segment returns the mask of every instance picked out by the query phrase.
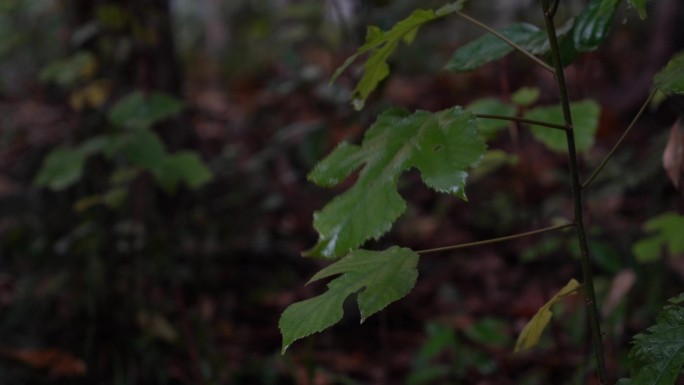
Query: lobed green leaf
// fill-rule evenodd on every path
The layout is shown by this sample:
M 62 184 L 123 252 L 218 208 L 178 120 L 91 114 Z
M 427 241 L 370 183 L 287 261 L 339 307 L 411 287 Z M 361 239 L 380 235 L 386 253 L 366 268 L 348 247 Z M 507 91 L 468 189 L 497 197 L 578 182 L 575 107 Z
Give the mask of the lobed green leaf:
M 667 64 L 665 68 L 659 72 L 654 77 L 654 85 L 656 89 L 665 93 L 680 94 L 684 94 L 684 52 L 680 52 L 673 57 Z
M 574 46 L 579 51 L 591 51 L 596 50 L 605 39 L 609 33 L 618 5 L 619 7 L 620 0 L 592 0 L 576 19 L 573 31 Z
M 586 100 L 572 103 L 570 105 L 573 122 L 573 130 L 575 137 L 577 151 L 582 152 L 588 151 L 593 145 L 598 125 L 600 114 L 600 106 L 594 100 Z M 550 149 L 557 152 L 567 152 L 566 134 L 564 131 L 540 126 L 532 125 L 532 131 L 533 135 Z M 539 107 L 531 109 L 524 114 L 524 118 L 556 124 L 564 124 L 563 112 L 560 105 L 545 107 Z
M 483 139 L 478 135 L 476 121 L 472 115 L 457 107 L 434 113 L 419 110 L 413 114 L 401 109 L 391 109 L 383 112 L 367 132 L 361 146 L 344 143 L 319 163 L 308 176 L 311 181 L 322 186 L 333 186 L 345 179 L 355 170 L 361 169 L 358 178 L 353 186 L 330 202 L 321 210 L 314 214 L 314 226 L 319 234 L 319 241 L 306 255 L 330 257 L 339 256 L 360 245 L 368 239 L 377 238 L 389 230 L 392 224 L 405 210 L 405 203 L 397 191 L 398 176 L 413 167 L 418 169 L 424 182 L 435 191 L 453 194 L 465 200 L 466 196 L 464 191 L 468 170 L 476 165 L 482 157 L 486 149 Z
M 409 249 L 394 246 L 384 251 L 355 250 L 343 258 L 315 274 L 309 283 L 336 275 L 341 275 L 330 282 L 327 291 L 319 296 L 290 305 L 282 314 L 279 323 L 282 336 L 283 352 L 295 341 L 328 328 L 341 320 L 343 313 L 343 303 L 348 296 L 358 292 L 357 301 L 361 316 L 361 322 L 384 308 L 391 303 L 407 295 L 415 285 L 418 275 L 417 265 L 419 258 L 418 254 Z
M 402 40 L 407 44 L 411 44 L 421 26 L 428 22 L 461 10 L 465 0 L 460 0 L 444 6 L 437 10 L 417 9 L 407 18 L 398 22 L 388 31 L 382 31 L 379 27 L 372 26 L 368 28 L 365 44 L 361 47 L 336 70 L 332 78 L 332 82 L 361 55 L 369 52 L 370 56 L 364 65 L 364 73 L 352 94 L 353 102 L 357 109 L 361 109 L 365 100 L 381 81 L 389 75 L 390 71 L 387 60 Z
M 665 306 L 657 318 L 656 325 L 648 328 L 646 333 L 640 334 L 634 337 L 634 345 L 629 354 L 629 362 L 631 378 L 623 382 L 633 385 L 674 385 L 684 364 L 684 308 L 678 304 L 683 300 L 681 296 L 670 300 L 672 304 Z

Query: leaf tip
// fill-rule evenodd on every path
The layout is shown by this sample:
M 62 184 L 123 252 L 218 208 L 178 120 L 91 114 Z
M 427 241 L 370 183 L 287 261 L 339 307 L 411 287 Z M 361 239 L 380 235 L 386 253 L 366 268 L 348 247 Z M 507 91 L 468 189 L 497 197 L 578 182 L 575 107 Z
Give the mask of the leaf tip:
M 364 108 L 365 104 L 365 100 L 357 97 L 357 98 L 352 99 L 351 104 L 355 111 L 360 111 Z

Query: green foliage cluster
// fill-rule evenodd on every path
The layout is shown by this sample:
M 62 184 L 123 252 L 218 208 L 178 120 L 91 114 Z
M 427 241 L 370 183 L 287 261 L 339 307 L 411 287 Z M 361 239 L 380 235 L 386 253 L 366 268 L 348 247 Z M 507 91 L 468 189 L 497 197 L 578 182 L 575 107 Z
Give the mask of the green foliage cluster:
M 319 234 L 319 241 L 306 255 L 340 259 L 314 276 L 311 281 L 342 274 L 329 283 L 327 292 L 317 297 L 290 305 L 281 316 L 280 327 L 283 337 L 283 351 L 294 341 L 327 328 L 342 319 L 342 304 L 345 298 L 357 292 L 362 320 L 407 294 L 413 286 L 417 275 L 416 266 L 421 252 L 395 247 L 380 252 L 357 249 L 367 241 L 385 234 L 405 209 L 405 203 L 396 190 L 400 173 L 412 168 L 418 169 L 424 182 L 433 189 L 466 200 L 466 178 L 487 154 L 486 143 L 512 120 L 529 126 L 534 136 L 552 151 L 569 153 L 571 165 L 576 161 L 576 153 L 586 152 L 592 147 L 600 116 L 600 106 L 591 99 L 569 103 L 561 71 L 580 53 L 597 49 L 608 37 L 620 0 L 592 0 L 578 15 L 559 28 L 553 26 L 553 17 L 560 2 L 542 1 L 547 23 L 546 30 L 527 24 L 517 24 L 495 31 L 461 12 L 465 1 L 454 2 L 435 11 L 419 9 L 387 31 L 369 26 L 365 44 L 340 67 L 332 79 L 337 77 L 362 55 L 367 54 L 362 76 L 352 96 L 354 108 L 361 109 L 370 94 L 389 73 L 388 59 L 401 42 L 413 43 L 419 27 L 430 21 L 450 15 L 457 15 L 487 30 L 489 34 L 459 48 L 444 67 L 452 72 L 470 71 L 517 50 L 554 74 L 561 90 L 561 104 L 548 106 L 535 106 L 540 94 L 537 89 L 522 89 L 514 94 L 511 102 L 494 98 L 481 99 L 464 108 L 457 107 L 437 112 L 417 111 L 413 113 L 394 108 L 383 112 L 367 132 L 360 146 L 342 143 L 313 169 L 308 179 L 321 186 L 331 187 L 341 183 L 355 171 L 361 169 L 353 186 L 334 199 L 314 215 L 314 226 Z M 634 384 L 673 384 L 681 366 L 681 307 L 666 307 L 648 335 L 637 336 L 630 358 Z M 543 306 L 523 330 L 516 346 L 516 352 L 534 347 L 552 315 L 551 306 L 564 297 L 581 289 L 585 292 L 597 354 L 600 381 L 605 380 L 602 346 L 596 309 L 591 268 L 585 268 L 584 284 L 573 280 Z M 672 253 L 681 253 L 681 217 L 672 213 L 649 221 L 644 229 L 660 233 L 635 244 L 635 254 L 642 260 L 655 259 L 661 246 L 667 244 Z M 680 93 L 684 63 L 680 56 L 672 59 L 664 70 L 654 76 L 654 90 L 668 94 Z M 576 171 L 572 181 L 576 197 L 603 167 L 605 161 L 582 186 Z M 647 16 L 645 1 L 628 1 L 642 19 Z M 565 225 L 577 227 L 580 244 L 586 243 L 582 221 Z M 586 248 L 582 253 L 584 267 L 591 264 Z M 582 213 L 581 198 L 575 198 L 575 209 Z M 554 230 L 565 226 L 555 226 L 541 231 Z M 440 341 L 452 341 L 450 336 Z
M 112 161 L 119 159 L 123 162 L 120 169 L 112 174 L 110 190 L 104 194 L 90 197 L 81 202 L 80 207 L 101 203 L 111 207 L 119 207 L 126 195 L 126 191 L 121 185 L 135 178 L 140 172 L 145 171 L 153 175 L 159 186 L 169 193 L 175 192 L 179 184 L 183 183 L 195 190 L 210 181 L 213 175 L 195 151 L 185 151 L 169 154 L 163 142 L 152 129 L 155 124 L 179 113 L 183 107 L 180 102 L 166 94 L 155 92 L 146 95 L 139 91 L 135 91 L 120 100 L 111 110 L 108 116 L 109 123 L 116 129 L 115 133 L 95 136 L 88 139 L 75 148 L 59 147 L 52 150 L 45 158 L 41 169 L 36 176 L 34 184 L 58 191 L 72 186 L 80 180 L 87 160 L 96 155 L 102 155 Z

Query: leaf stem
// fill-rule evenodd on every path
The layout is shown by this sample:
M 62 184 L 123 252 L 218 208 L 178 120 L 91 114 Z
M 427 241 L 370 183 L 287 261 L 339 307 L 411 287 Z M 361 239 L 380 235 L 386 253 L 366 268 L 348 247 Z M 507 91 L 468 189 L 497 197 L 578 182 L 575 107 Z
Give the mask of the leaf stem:
M 465 243 L 454 245 L 435 248 L 416 251 L 416 253 L 421 254 L 438 253 L 436 252 L 447 251 L 477 246 L 496 243 L 525 237 L 551 231 L 558 230 L 569 227 L 574 226 L 574 223 L 563 223 L 565 224 L 556 225 L 531 231 L 495 238 L 480 241 Z
M 478 118 L 499 120 L 503 120 L 512 121 L 525 124 L 535 125 L 567 131 L 568 127 L 565 125 L 552 123 L 541 121 L 510 116 L 501 115 L 485 114 L 474 114 L 474 116 Z
M 592 263 L 590 256 L 587 238 L 583 218 L 582 190 L 579 177 L 579 170 L 574 133 L 574 129 L 569 129 L 566 133 L 570 167 L 572 196 L 574 209 L 574 221 L 581 253 L 581 262 L 585 287 L 585 300 L 597 365 L 598 382 L 603 385 L 608 384 L 601 328 L 593 280 Z M 568 127 L 572 128 L 572 121 L 569 98 L 567 90 L 567 84 L 565 80 L 560 50 L 553 17 L 553 13 L 548 0 L 541 0 L 545 21 L 555 72 L 556 81 L 562 108 L 564 120 Z
M 616 151 L 621 145 L 633 127 L 640 118 L 654 96 L 657 90 L 654 90 L 648 97 L 638 112 L 634 117 L 627 128 L 621 136 L 602 162 L 594 171 L 591 175 L 582 185 L 582 189 L 586 188 L 598 175 L 603 169 L 607 163 L 612 157 Z
M 518 51 L 537 63 L 544 68 L 552 73 L 555 72 L 554 68 L 521 46 L 487 25 L 459 11 L 456 14 L 470 22 L 485 30 L 494 35 L 505 42 L 510 45 Z

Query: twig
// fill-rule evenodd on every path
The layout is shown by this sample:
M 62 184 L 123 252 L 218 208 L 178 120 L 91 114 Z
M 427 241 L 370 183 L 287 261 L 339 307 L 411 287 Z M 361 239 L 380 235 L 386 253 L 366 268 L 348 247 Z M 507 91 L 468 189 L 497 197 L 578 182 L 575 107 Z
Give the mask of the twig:
M 471 247 L 501 242 L 525 237 L 542 233 L 561 229 L 574 226 L 574 223 L 564 223 L 566 224 L 556 225 L 527 232 L 496 238 L 489 239 L 481 241 L 472 242 L 423 250 L 416 251 L 416 253 L 424 255 L 425 254 L 447 251 Z
M 503 120 L 512 121 L 525 124 L 535 125 L 567 131 L 569 128 L 566 126 L 561 124 L 557 124 L 541 121 L 516 117 L 502 115 L 484 114 L 473 114 L 478 118 L 499 120 Z
M 594 171 L 591 175 L 582 185 L 582 189 L 586 188 L 598 175 L 603 169 L 607 163 L 611 158 L 624 141 L 626 137 L 629 133 L 633 127 L 640 118 L 653 97 L 657 91 L 654 90 L 649 96 L 643 104 L 638 112 L 634 117 L 627 128 L 610 151 L 602 162 Z

